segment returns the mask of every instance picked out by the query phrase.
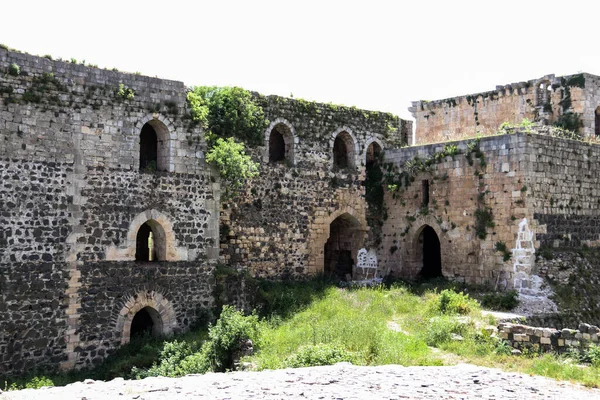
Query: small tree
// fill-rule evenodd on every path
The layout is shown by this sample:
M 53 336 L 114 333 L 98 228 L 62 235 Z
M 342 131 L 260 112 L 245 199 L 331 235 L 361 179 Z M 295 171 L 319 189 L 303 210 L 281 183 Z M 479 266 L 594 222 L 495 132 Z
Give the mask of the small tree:
M 206 156 L 207 161 L 216 165 L 223 180 L 229 183 L 232 188 L 237 189 L 241 188 L 246 180 L 258 176 L 258 167 L 256 163 L 252 161 L 251 157 L 245 153 L 243 144 L 230 137 L 225 140 L 219 137 Z
M 245 145 L 254 146 L 262 144 L 263 135 L 268 123 L 264 116 L 263 109 L 255 102 L 251 93 L 246 90 L 236 87 L 211 87 L 201 86 L 193 88 L 188 94 L 187 98 L 193 120 L 204 128 L 208 149 L 206 160 L 218 168 L 221 178 L 234 190 L 241 188 L 246 180 L 258 176 L 258 166 L 245 151 Z

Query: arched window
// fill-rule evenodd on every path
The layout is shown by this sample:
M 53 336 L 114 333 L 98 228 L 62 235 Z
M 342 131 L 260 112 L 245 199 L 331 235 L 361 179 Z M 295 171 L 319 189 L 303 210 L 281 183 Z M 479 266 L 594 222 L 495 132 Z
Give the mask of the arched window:
M 600 136 L 600 105 L 595 111 L 595 134 L 596 136 Z
M 140 161 L 139 168 L 141 172 L 169 171 L 168 151 L 169 135 L 167 127 L 160 120 L 154 119 L 144 124 L 140 132 Z
M 279 122 L 275 121 L 275 123 L 267 134 L 268 144 L 267 143 L 268 151 L 268 161 L 271 163 L 286 161 L 294 165 L 294 139 L 291 127 L 286 121 Z
M 380 145 L 376 142 L 372 142 L 368 147 L 366 153 L 365 165 L 368 168 L 379 163 L 379 158 L 382 150 Z
M 137 233 L 136 240 L 136 247 L 135 260 L 143 262 L 164 261 L 166 258 L 165 233 L 161 225 L 156 220 L 149 220 L 141 225 Z
M 351 135 L 345 131 L 341 131 L 336 137 L 334 141 L 333 148 L 333 164 L 334 168 L 344 169 L 347 168 L 355 168 L 355 160 L 354 141 Z
M 271 131 L 269 139 L 269 162 L 279 162 L 285 160 L 286 147 L 284 139 L 282 135 L 276 127 Z
M 155 131 L 149 123 L 146 123 L 143 127 L 140 134 L 140 171 L 148 172 L 157 171 L 157 136 Z
M 538 83 L 536 97 L 536 106 L 544 106 L 550 103 L 550 96 L 552 88 L 549 81 L 545 80 Z

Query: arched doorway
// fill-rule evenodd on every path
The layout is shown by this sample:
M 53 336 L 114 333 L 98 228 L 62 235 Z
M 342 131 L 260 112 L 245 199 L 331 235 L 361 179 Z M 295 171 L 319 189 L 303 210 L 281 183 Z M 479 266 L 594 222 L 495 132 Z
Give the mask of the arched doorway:
M 357 219 L 347 213 L 341 215 L 332 221 L 330 225 L 330 234 L 324 249 L 324 274 L 344 280 L 352 278 L 355 262 L 355 258 L 362 243 L 364 232 Z
M 149 220 L 140 226 L 136 238 L 136 247 L 135 260 L 145 262 L 160 261 L 164 261 L 166 256 L 165 235 L 164 230 L 158 222 L 154 220 Z
M 151 307 L 144 307 L 135 314 L 131 322 L 130 335 L 130 339 L 137 337 L 148 335 L 149 336 L 158 336 L 161 334 L 162 330 L 160 322 L 160 317 L 155 309 Z
M 420 232 L 417 245 L 419 251 L 416 253 L 422 257 L 422 267 L 419 274 L 421 277 L 429 279 L 429 278 L 442 277 L 441 249 L 439 237 L 433 228 L 428 225 L 426 225 Z
M 171 302 L 162 293 L 151 290 L 144 290 L 134 295 L 126 297 L 122 308 L 118 311 L 116 323 L 116 332 L 121 332 L 121 344 L 129 343 L 130 340 L 136 336 L 150 333 L 153 337 L 162 336 L 168 336 L 176 332 L 178 325 L 174 308 Z

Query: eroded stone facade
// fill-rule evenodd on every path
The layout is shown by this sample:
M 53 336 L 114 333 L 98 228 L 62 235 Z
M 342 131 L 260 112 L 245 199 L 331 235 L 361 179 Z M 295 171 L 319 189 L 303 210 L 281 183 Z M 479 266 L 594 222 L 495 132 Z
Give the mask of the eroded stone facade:
M 249 303 L 243 280 L 221 278 L 227 292 L 215 300 L 215 265 L 220 262 L 255 276 L 274 278 L 308 276 L 322 273 L 353 280 L 391 275 L 404 277 L 437 276 L 506 288 L 514 284 L 514 264 L 504 260 L 497 243 L 505 243 L 510 251 L 517 238 L 519 222 L 527 218 L 534 246 L 595 245 L 600 238 L 597 224 L 599 182 L 593 167 L 599 146 L 524 133 L 406 148 L 413 124 L 389 114 L 254 94 L 270 122 L 261 145 L 249 150 L 261 173 L 233 197 L 224 197 L 218 174 L 205 164 L 203 131 L 191 124 L 183 83 L 80 66 L 0 49 L 0 321 L 0 375 L 48 366 L 81 367 L 96 364 L 143 327 L 153 334 L 173 334 L 190 329 L 217 303 L 227 301 L 246 307 Z M 425 140 L 445 140 L 485 128 L 489 134 L 503 121 L 518 122 L 525 116 L 552 120 L 568 86 L 572 110 L 581 114 L 586 135 L 594 128 L 589 112 L 594 106 L 596 77 L 585 74 L 561 79 L 546 76 L 543 81 L 497 89 L 498 93 L 416 105 L 417 135 Z M 381 191 L 381 204 L 368 196 L 367 165 L 381 168 L 385 176 L 404 173 L 402 186 Z
M 424 263 L 423 254 L 436 246 L 424 246 L 422 232 L 427 225 L 433 229 L 440 242 L 441 274 L 447 278 L 502 288 L 514 286 L 514 259 L 503 261 L 503 252 L 497 250 L 497 242 L 505 243 L 509 255 L 516 242 L 520 223 L 525 218 L 529 221 L 534 247 L 596 246 L 600 236 L 600 228 L 594 224 L 598 214 L 600 182 L 592 165 L 600 147 L 596 145 L 551 137 L 544 134 L 517 133 L 508 135 L 402 149 L 386 152 L 386 161 L 400 172 L 416 159 L 423 160 L 431 159 L 451 146 L 457 146 L 458 153 L 453 156 L 438 157 L 427 171 L 415 171 L 411 183 L 397 192 L 386 192 L 386 204 L 389 216 L 383 226 L 383 241 L 379 256 L 380 267 L 384 274 L 389 272 L 402 277 L 415 277 L 423 272 Z M 429 205 L 424 207 L 424 181 L 429 189 Z M 485 229 L 478 228 L 478 223 L 490 221 Z M 486 232 L 484 239 L 477 232 Z
M 264 146 L 255 150 L 255 158 L 261 160 L 259 177 L 251 182 L 244 192 L 234 200 L 226 202 L 222 211 L 221 250 L 223 261 L 236 268 L 247 269 L 257 276 L 287 276 L 323 273 L 336 268 L 330 264 L 337 263 L 325 254 L 326 243 L 330 237 L 332 223 L 338 219 L 346 220 L 346 225 L 331 251 L 337 254 L 344 251 L 351 252 L 351 277 L 355 272 L 358 251 L 368 240 L 368 228 L 365 214 L 367 206 L 364 196 L 365 165 L 367 149 L 374 144 L 385 150 L 397 147 L 406 142 L 412 129 L 411 123 L 387 114 L 270 96 L 259 98 L 267 118 L 272 122 L 266 131 Z M 269 139 L 274 128 L 284 132 L 286 139 L 286 156 L 282 161 L 269 160 Z M 343 168 L 335 164 L 334 151 L 336 140 L 342 140 L 345 162 Z
M 154 327 L 161 325 L 160 334 L 182 332 L 195 323 L 203 308 L 212 308 L 213 267 L 218 255 L 219 182 L 203 160 L 201 133 L 186 121 L 186 89 L 182 83 L 101 70 L 7 51 L 0 49 L 0 203 L 2 228 L 0 236 L 0 374 L 51 366 L 78 367 L 97 363 L 129 337 L 129 326 L 120 327 L 118 320 L 129 299 L 149 293 L 158 293 L 171 307 L 149 302 L 148 309 L 157 311 L 153 317 Z M 152 226 L 158 261 L 152 262 L 136 261 L 136 235 L 144 222 Z M 140 132 L 146 123 L 154 129 L 158 148 L 154 167 L 140 171 Z M 19 66 L 19 73 L 9 74 L 12 64 Z M 135 96 L 127 98 L 127 90 L 132 90 Z
M 560 77 L 549 75 L 529 81 L 499 86 L 494 90 L 486 92 L 434 101 L 415 101 L 409 109 L 416 121 L 415 144 L 422 144 L 458 140 L 479 135 L 486 136 L 496 134 L 502 123 L 520 124 L 524 118 L 547 125 L 557 122 L 567 113 L 577 114 L 581 122 L 580 133 L 588 137 L 597 136 L 600 132 L 600 77 L 585 73 Z
M 260 166 L 261 177 L 247 186 L 237 198 L 221 200 L 220 177 L 204 163 L 205 143 L 200 129 L 192 125 L 186 100 L 187 88 L 181 83 L 75 65 L 0 49 L 0 187 L 2 208 L 0 238 L 0 317 L 4 322 L 0 331 L 0 375 L 27 370 L 35 366 L 83 367 L 96 364 L 135 333 L 137 317 L 143 316 L 153 335 L 184 332 L 214 305 L 214 266 L 219 260 L 260 277 L 304 276 L 326 272 L 339 273 L 338 264 L 343 264 L 342 279 L 354 275 L 358 250 L 368 243 L 363 181 L 366 152 L 372 144 L 382 150 L 406 143 L 412 124 L 389 114 L 254 94 L 270 122 L 263 145 L 250 150 Z M 229 288 L 242 299 L 244 289 Z M 226 297 L 235 302 L 235 294 Z

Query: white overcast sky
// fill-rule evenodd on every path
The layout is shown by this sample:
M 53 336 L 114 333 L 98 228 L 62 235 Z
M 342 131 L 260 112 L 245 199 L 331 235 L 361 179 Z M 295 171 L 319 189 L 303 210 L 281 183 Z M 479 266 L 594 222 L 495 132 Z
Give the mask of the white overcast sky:
M 581 72 L 600 74 L 600 3 L 595 0 L 545 1 L 514 0 L 478 1 L 414 1 L 408 2 L 371 0 L 321 1 L 227 1 L 155 1 L 103 0 L 94 2 L 53 0 L 39 1 L 2 1 L 0 8 L 0 42 L 28 53 L 81 60 L 101 66 L 182 81 L 188 85 L 235 85 L 259 92 L 355 106 L 373 110 L 388 111 L 407 118 L 411 100 L 426 99 L 431 100 L 495 89 L 497 85 L 533 79 L 552 73 L 559 75 Z

